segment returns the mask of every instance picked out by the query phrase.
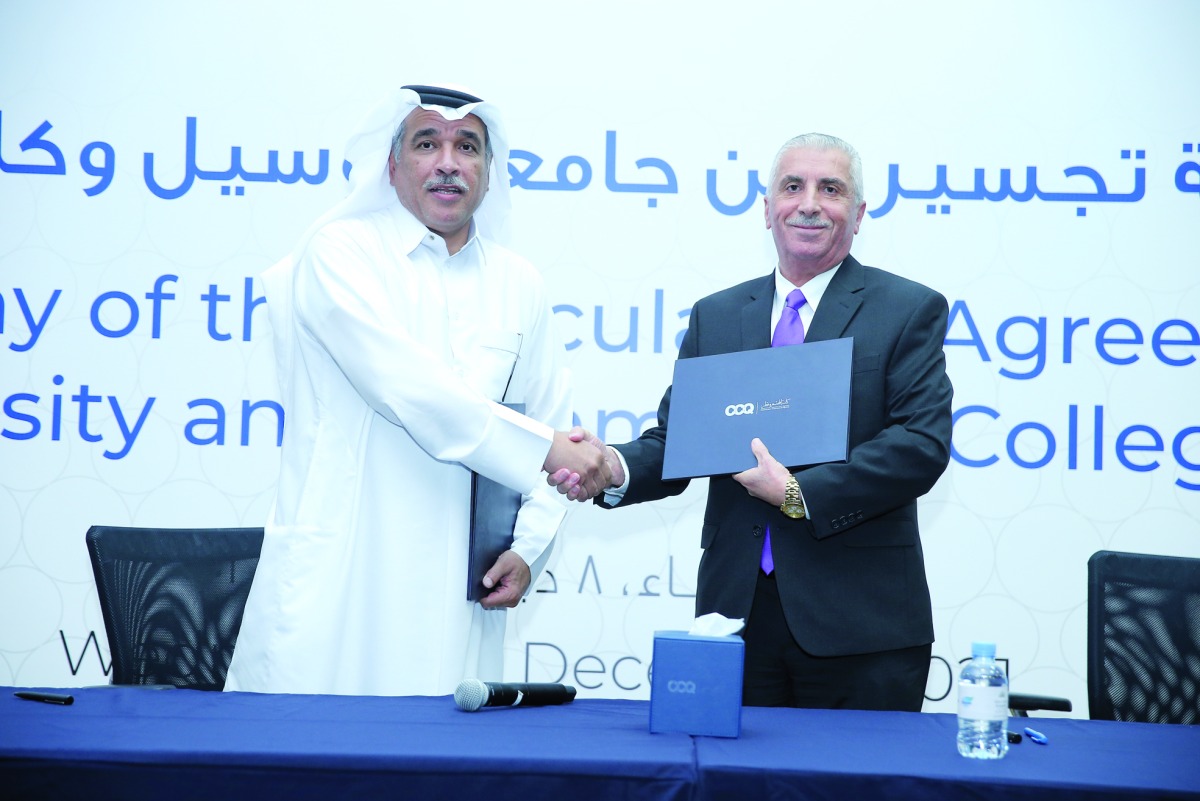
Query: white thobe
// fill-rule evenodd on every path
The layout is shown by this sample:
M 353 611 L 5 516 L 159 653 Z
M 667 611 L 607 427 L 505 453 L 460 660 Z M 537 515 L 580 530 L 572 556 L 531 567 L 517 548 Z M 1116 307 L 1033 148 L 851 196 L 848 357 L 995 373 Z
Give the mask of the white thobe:
M 293 268 L 264 276 L 287 415 L 277 493 L 226 685 L 227 690 L 378 695 L 439 695 L 451 693 L 464 677 L 501 681 L 506 610 L 487 610 L 465 599 L 471 469 L 525 494 L 512 547 L 536 571 L 564 515 L 564 504 L 540 474 L 553 431 L 571 426 L 570 397 L 541 277 L 526 260 L 476 235 L 452 257 L 442 241 L 397 204 L 388 209 L 328 224 L 315 235 Z M 506 400 L 526 403 L 527 418 L 498 406 L 507 386 Z

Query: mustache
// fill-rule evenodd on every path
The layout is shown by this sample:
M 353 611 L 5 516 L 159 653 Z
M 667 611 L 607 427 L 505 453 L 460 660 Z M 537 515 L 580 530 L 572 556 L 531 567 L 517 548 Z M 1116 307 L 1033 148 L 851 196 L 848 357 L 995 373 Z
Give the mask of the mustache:
M 831 226 L 831 222 L 818 216 L 811 216 L 801 213 L 797 213 L 784 222 L 789 225 L 827 228 Z
M 463 190 L 464 192 L 469 191 L 470 187 L 462 178 L 456 175 L 444 175 L 433 178 L 431 178 L 424 182 L 423 189 L 427 190 L 439 186 L 452 186 Z

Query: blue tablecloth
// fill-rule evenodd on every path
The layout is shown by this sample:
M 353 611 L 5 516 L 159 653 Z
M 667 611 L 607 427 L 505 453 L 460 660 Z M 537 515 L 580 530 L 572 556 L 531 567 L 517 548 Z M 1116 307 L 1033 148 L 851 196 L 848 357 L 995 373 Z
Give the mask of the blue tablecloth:
M 0 798 L 107 799 L 224 799 L 503 798 L 552 798 L 574 801 L 617 799 L 690 799 L 694 781 L 694 751 L 691 737 L 648 735 L 646 704 L 626 701 L 575 702 L 568 707 L 489 709 L 470 714 L 457 709 L 451 697 L 360 697 L 272 695 L 115 687 L 68 690 L 76 701 L 65 707 L 16 699 L 9 690 L 0 697 Z
M 1039 745 L 1024 737 L 1002 760 L 976 760 L 960 757 L 956 747 L 956 717 L 946 714 L 744 708 L 740 739 L 697 738 L 697 760 L 702 799 L 794 798 L 847 799 L 1073 799 L 1200 798 L 1200 727 L 1060 719 L 1010 719 L 1010 730 L 1020 732 L 1026 723 L 1047 736 L 1047 745 Z
M 1035 722 L 1051 741 L 1045 747 L 1026 741 L 1013 747 L 1006 759 L 991 763 L 962 759 L 955 750 L 953 715 L 745 708 L 741 738 L 733 739 L 649 733 L 647 701 L 581 700 L 559 707 L 459 711 L 451 698 L 297 696 L 113 687 L 63 690 L 76 698 L 70 707 L 18 700 L 9 688 L 0 691 L 0 798 L 170 799 L 369 798 L 605 799 L 906 798 L 1200 798 L 1200 728 L 1055 719 Z

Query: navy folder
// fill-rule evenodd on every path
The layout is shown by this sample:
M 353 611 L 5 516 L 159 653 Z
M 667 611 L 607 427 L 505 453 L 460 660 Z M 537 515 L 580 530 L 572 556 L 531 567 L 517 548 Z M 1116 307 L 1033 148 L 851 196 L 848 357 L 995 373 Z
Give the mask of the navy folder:
M 523 501 L 522 494 L 472 471 L 472 501 L 470 525 L 467 580 L 467 600 L 474 602 L 493 591 L 484 587 L 482 579 L 501 554 L 510 549 L 513 542 L 516 518 Z M 504 403 L 509 408 L 524 414 L 525 407 L 523 403 Z
M 737 473 L 757 465 L 749 444 L 754 437 L 760 438 L 774 457 L 789 468 L 847 459 L 853 338 L 845 338 L 676 360 L 662 478 L 666 480 Z

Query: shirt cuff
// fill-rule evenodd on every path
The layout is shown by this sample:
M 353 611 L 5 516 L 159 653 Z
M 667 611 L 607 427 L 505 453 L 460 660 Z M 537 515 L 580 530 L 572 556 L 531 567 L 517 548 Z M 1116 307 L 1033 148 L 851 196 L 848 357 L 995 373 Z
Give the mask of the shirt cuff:
M 553 438 L 554 428 L 491 401 L 493 413 L 483 440 L 486 445 L 465 456 L 460 461 L 473 470 L 509 488 L 528 495 L 536 485 Z
M 623 498 L 629 486 L 630 472 L 626 461 L 621 453 L 616 449 L 609 446 L 611 451 L 616 457 L 620 463 L 624 477 L 623 483 L 619 486 L 606 489 L 604 493 L 604 502 L 611 506 L 615 506 L 619 504 Z

